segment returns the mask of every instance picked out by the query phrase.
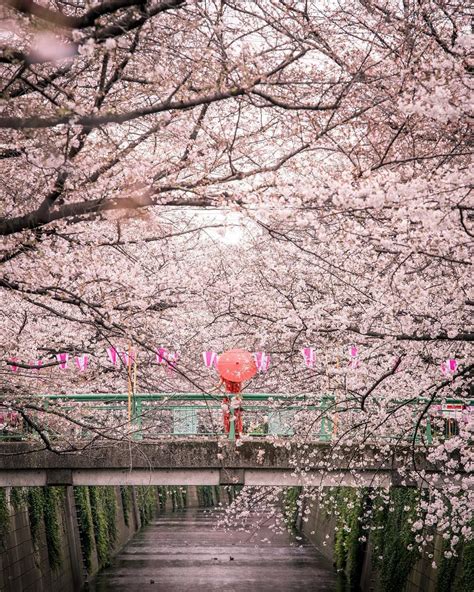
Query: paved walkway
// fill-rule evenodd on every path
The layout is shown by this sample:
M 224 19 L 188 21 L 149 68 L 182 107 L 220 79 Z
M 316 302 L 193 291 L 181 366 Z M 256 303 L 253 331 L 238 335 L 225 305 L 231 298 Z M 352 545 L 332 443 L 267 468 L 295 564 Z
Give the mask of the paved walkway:
M 307 592 L 334 592 L 336 588 L 336 576 L 329 561 L 319 554 L 309 545 L 292 545 L 291 537 L 286 534 L 276 536 L 268 531 L 263 531 L 249 541 L 249 535 L 241 532 L 229 533 L 214 530 L 216 517 L 202 510 L 186 510 L 181 512 L 164 514 L 134 537 L 116 558 L 113 564 L 101 573 L 90 587 L 91 592 Z M 266 537 L 271 539 L 271 544 L 260 541 Z

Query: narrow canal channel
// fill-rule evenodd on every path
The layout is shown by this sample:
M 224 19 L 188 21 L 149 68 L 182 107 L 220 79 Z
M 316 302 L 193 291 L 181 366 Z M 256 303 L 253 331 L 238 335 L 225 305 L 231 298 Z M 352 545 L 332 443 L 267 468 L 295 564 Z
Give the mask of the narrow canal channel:
M 88 589 L 92 592 L 277 592 L 334 592 L 336 588 L 336 576 L 330 562 L 316 551 L 311 545 L 297 541 L 287 534 L 276 535 L 264 529 L 254 536 L 238 531 L 230 533 L 215 529 L 217 515 L 198 509 L 189 509 L 178 512 L 163 514 L 136 535 L 124 548 L 110 567 L 100 573 Z M 261 541 L 269 538 L 270 543 Z

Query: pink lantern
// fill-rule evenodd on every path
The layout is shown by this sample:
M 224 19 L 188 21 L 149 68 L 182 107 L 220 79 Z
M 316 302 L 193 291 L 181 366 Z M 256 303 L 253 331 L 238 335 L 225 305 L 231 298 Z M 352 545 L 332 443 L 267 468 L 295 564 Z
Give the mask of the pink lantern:
M 63 370 L 68 368 L 68 364 L 69 354 L 64 352 L 56 355 L 57 360 L 59 363 L 59 368 Z
M 457 368 L 457 360 L 455 359 L 447 359 L 447 360 L 441 363 L 441 370 L 444 376 L 452 376 L 455 372 Z
M 359 358 L 359 351 L 355 345 L 351 345 L 349 349 L 349 357 L 350 355 L 349 366 L 353 369 L 358 368 L 360 363 Z
M 353 370 L 359 366 L 358 350 L 356 346 L 352 345 L 349 349 L 349 351 L 350 359 L 349 364 Z
M 168 352 L 165 348 L 160 348 L 156 350 L 156 361 L 158 364 L 162 364 L 166 362 L 167 358 Z
M 202 353 L 203 358 L 205 366 L 209 369 L 213 367 L 216 367 L 217 363 L 218 357 L 216 352 L 208 351 Z
M 178 351 L 174 352 L 168 352 L 167 357 L 167 371 L 171 376 L 175 370 L 178 360 L 179 362 L 180 355 Z
M 134 363 L 135 357 L 135 353 L 130 351 L 130 355 L 128 352 L 123 351 L 118 353 L 119 356 L 124 366 L 128 367 L 130 365 Z
M 313 368 L 315 364 L 316 358 L 314 349 L 309 347 L 306 347 L 301 350 L 304 360 L 306 367 L 311 368 Z
M 156 350 L 156 360 L 158 364 L 162 364 L 166 365 L 166 369 L 168 374 L 173 374 L 175 368 L 180 356 L 178 351 L 174 352 L 170 352 L 165 348 L 160 348 Z
M 116 366 L 118 357 L 118 353 L 115 347 L 109 347 L 108 349 L 107 347 L 107 352 L 110 362 L 115 366 Z
M 268 371 L 270 364 L 270 355 L 265 353 L 266 352 L 256 352 L 254 355 L 255 361 L 257 368 L 257 370 L 261 373 L 265 373 Z
M 75 361 L 75 363 L 78 369 L 83 372 L 87 369 L 88 363 L 88 357 L 87 355 L 84 355 L 80 356 L 76 356 Z

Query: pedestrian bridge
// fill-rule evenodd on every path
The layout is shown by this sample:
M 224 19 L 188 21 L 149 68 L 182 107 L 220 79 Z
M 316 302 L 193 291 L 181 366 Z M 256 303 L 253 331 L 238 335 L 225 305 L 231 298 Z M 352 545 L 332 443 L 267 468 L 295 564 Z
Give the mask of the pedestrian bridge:
M 22 401 L 22 408 L 33 421 L 35 429 L 42 431 L 50 439 L 122 439 L 143 440 L 174 436 L 191 436 L 202 437 L 224 435 L 221 402 L 222 396 L 199 393 L 123 393 L 103 394 L 34 395 Z M 341 401 L 331 394 L 324 395 L 245 393 L 242 400 L 244 433 L 253 437 L 265 436 L 280 437 L 302 436 L 306 439 L 316 439 L 323 443 L 331 441 L 341 428 L 340 421 L 349 417 L 356 420 L 362 412 L 358 399 Z M 0 439 L 26 438 L 34 432 L 28 422 L 21 421 L 20 411 L 0 406 Z M 459 408 L 468 407 L 465 401 L 447 401 L 444 411 L 441 404 L 433 405 L 433 413 L 454 416 Z M 428 414 L 423 425 L 423 440 L 430 445 L 433 440 L 431 420 L 432 414 Z M 407 405 L 413 408 L 413 416 L 416 417 L 416 405 L 426 405 L 426 400 L 414 400 L 405 401 L 395 401 L 393 406 L 401 408 Z M 226 435 L 231 442 L 235 440 L 234 407 L 230 404 L 230 431 Z M 413 426 L 405 425 L 403 437 L 407 441 L 413 440 Z M 391 440 L 401 438 L 389 428 L 386 434 L 378 434 Z M 417 432 L 414 437 L 420 438 L 421 434 Z
M 349 413 L 360 414 L 355 401 L 349 404 L 349 412 L 332 396 L 284 395 L 253 393 L 245 394 L 243 399 L 244 437 L 236 441 L 232 408 L 229 434 L 223 431 L 221 397 L 202 393 L 129 394 L 35 395 L 21 402 L 21 407 L 0 411 L 0 423 L 11 422 L 0 434 L 0 486 L 19 485 L 210 485 L 243 484 L 248 485 L 375 486 L 386 487 L 400 482 L 398 468 L 412 466 L 432 473 L 437 470 L 426 461 L 426 452 L 434 438 L 450 436 L 446 431 L 439 434 L 432 429 L 432 419 L 441 420 L 448 428 L 456 421 L 434 411 L 426 416 L 422 429 L 415 430 L 416 412 L 413 408 L 413 425 L 399 425 L 395 434 L 393 426 L 377 430 L 377 444 L 334 449 Z M 402 404 L 414 405 L 426 402 L 412 400 Z M 450 402 L 451 406 L 464 406 L 459 402 Z M 351 421 L 359 421 L 356 414 Z
M 387 487 L 400 484 L 398 469 L 415 460 L 417 468 L 427 473 L 437 472 L 437 468 L 429 463 L 422 449 L 414 451 L 409 445 L 393 447 L 389 453 L 373 446 L 346 447 L 334 455 L 330 444 L 315 441 L 306 444 L 302 455 L 301 445 L 288 441 L 279 445 L 264 438 L 255 438 L 237 445 L 224 438 L 165 439 L 157 443 L 132 441 L 89 445 L 81 450 L 57 452 L 43 448 L 39 442 L 5 442 L 0 444 L 0 486 L 91 485 L 225 485 L 232 484 L 253 485 L 362 486 Z M 302 468 L 297 465 L 300 456 L 311 461 Z

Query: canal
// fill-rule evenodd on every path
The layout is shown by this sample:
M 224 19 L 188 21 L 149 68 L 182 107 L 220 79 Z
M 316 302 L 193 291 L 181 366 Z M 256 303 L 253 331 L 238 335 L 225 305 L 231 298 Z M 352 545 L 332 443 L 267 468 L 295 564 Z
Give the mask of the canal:
M 237 531 L 231 533 L 216 529 L 217 514 L 201 509 L 188 509 L 177 512 L 161 514 L 157 519 L 138 533 L 119 553 L 109 568 L 102 571 L 89 586 L 91 592 L 253 592 L 334 592 L 336 588 L 336 577 L 331 563 L 314 549 L 311 545 L 295 539 L 289 534 L 275 534 L 268 530 L 261 530 L 255 535 Z

